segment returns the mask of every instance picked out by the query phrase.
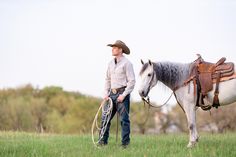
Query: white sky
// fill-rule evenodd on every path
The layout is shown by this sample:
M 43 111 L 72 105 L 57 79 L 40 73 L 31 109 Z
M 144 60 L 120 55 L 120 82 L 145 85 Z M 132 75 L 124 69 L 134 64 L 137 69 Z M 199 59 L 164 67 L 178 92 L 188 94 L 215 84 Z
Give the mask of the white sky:
M 60 86 L 69 91 L 77 91 L 87 94 L 100 97 L 103 97 L 104 78 L 108 62 L 112 59 L 111 52 L 111 48 L 106 46 L 108 43 L 112 43 L 118 39 L 123 41 L 131 48 L 131 55 L 127 56 L 133 64 L 136 75 L 138 81 L 138 74 L 141 67 L 140 59 L 158 61 L 190 62 L 196 59 L 196 53 L 201 53 L 205 60 L 216 62 L 219 58 L 223 56 L 227 57 L 228 61 L 236 61 L 236 1 L 232 0 L 116 0 L 66 0 L 62 1 L 54 0 L 0 0 L 0 88 L 13 87 L 17 87 L 28 83 L 41 88 L 51 85 Z M 171 92 L 167 89 L 157 86 L 151 93 L 151 99 L 158 103 L 163 103 L 169 96 Z M 132 96 L 132 100 L 140 100 L 138 93 L 138 88 L 139 82 L 137 84 Z M 170 102 L 175 103 L 174 99 Z

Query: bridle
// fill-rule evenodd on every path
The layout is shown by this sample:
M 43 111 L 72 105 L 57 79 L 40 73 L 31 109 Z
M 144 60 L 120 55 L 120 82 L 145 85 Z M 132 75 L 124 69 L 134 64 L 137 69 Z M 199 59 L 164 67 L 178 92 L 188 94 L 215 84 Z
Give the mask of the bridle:
M 173 91 L 169 98 L 165 101 L 165 103 L 159 106 L 152 105 L 150 101 L 150 97 L 149 96 L 143 97 L 141 97 L 145 107 L 145 104 L 148 104 L 150 106 L 148 107 L 160 108 L 167 104 L 170 99 L 174 93 Z M 151 83 L 153 80 L 155 75 L 154 71 L 149 82 L 148 91 L 149 92 L 151 88 Z
M 185 111 L 181 105 L 180 104 L 175 93 L 175 91 L 180 87 L 176 86 L 178 87 L 175 87 L 172 91 L 171 95 L 169 97 L 162 105 L 158 106 L 152 105 L 150 101 L 150 99 L 148 95 L 145 97 L 141 97 L 141 98 L 143 102 L 145 107 L 145 104 L 148 104 L 149 108 L 152 107 L 156 108 L 160 108 L 167 104 L 170 99 L 172 96 L 173 94 L 175 97 L 177 102 L 183 111 L 184 113 Z M 150 91 L 151 85 L 152 84 L 150 84 L 154 77 L 155 73 L 153 73 L 151 78 L 149 82 L 148 92 Z M 142 60 L 141 59 L 141 63 L 144 64 Z M 149 59 L 149 64 L 151 64 L 150 61 Z M 153 70 L 154 72 L 154 69 Z
M 151 88 L 151 82 L 153 81 L 155 73 L 153 71 L 153 75 L 152 73 L 151 78 L 149 82 L 148 91 L 149 92 Z

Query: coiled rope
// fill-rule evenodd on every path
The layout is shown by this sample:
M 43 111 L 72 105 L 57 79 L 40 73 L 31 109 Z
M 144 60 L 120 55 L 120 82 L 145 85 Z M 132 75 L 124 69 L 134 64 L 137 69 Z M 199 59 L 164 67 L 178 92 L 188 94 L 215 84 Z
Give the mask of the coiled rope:
M 92 137 L 93 144 L 97 147 L 97 145 L 103 137 L 105 132 L 107 128 L 107 126 L 112 114 L 113 104 L 112 99 L 110 98 L 107 99 L 109 100 L 103 100 L 97 112 L 93 121 L 91 129 Z M 98 124 L 98 120 L 99 114 L 102 109 L 102 115 L 104 119 L 102 119 L 102 125 L 100 128 Z M 97 141 L 96 142 L 94 136 L 95 132 L 95 129 L 99 130 L 98 131 L 99 137 Z
M 93 144 L 97 147 L 99 145 L 97 145 L 103 137 L 105 132 L 107 128 L 107 126 L 112 114 L 113 104 L 113 102 L 111 98 L 109 96 L 108 100 L 103 100 L 94 118 L 91 129 L 92 137 Z M 144 108 L 146 102 L 149 106 L 148 109 L 148 113 L 146 118 L 145 119 L 143 123 L 144 125 L 147 121 L 149 116 L 149 111 L 150 107 L 159 108 L 160 108 L 167 104 L 170 99 L 174 93 L 174 91 L 170 96 L 165 103 L 159 106 L 152 105 L 150 102 L 149 96 L 147 99 L 143 98 L 142 99 L 144 103 Z M 102 126 L 100 127 L 99 128 L 98 121 L 99 114 L 102 109 L 102 117 L 105 119 L 102 119 Z M 96 142 L 94 136 L 95 130 L 96 128 L 98 131 L 99 137 L 97 141 Z M 124 108 L 125 112 L 129 115 L 129 114 L 126 109 L 127 108 Z M 118 125 L 117 127 L 117 132 L 116 137 L 118 133 Z M 118 116 L 117 118 L 117 126 L 118 124 Z M 116 138 L 117 140 L 117 137 Z

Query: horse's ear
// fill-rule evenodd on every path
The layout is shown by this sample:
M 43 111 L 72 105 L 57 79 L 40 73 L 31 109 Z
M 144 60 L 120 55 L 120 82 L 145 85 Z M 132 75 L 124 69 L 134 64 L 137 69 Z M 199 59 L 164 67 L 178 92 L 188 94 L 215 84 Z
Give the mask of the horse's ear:
M 144 65 L 144 63 L 142 59 L 141 60 L 141 64 Z
M 148 61 L 151 66 L 152 64 L 151 60 L 150 59 L 149 61 Z

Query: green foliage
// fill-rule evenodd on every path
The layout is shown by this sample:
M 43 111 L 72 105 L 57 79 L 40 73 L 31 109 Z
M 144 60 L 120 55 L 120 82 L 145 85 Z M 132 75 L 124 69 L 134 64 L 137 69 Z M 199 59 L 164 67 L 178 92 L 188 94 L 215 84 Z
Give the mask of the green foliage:
M 90 132 L 92 123 L 95 115 L 102 101 L 102 99 L 89 96 L 83 95 L 77 92 L 68 92 L 64 91 L 61 87 L 52 86 L 41 89 L 34 88 L 30 85 L 26 85 L 15 89 L 4 89 L 0 90 L 0 130 L 14 130 L 34 132 L 62 133 L 78 134 L 82 133 L 86 133 Z M 132 131 L 144 133 L 148 127 L 153 127 L 153 114 L 156 110 L 150 110 L 150 114 L 148 118 L 148 122 L 144 124 L 143 117 L 147 117 L 147 108 L 143 107 L 140 102 L 131 103 L 131 122 L 133 127 L 138 129 Z M 115 116 L 111 128 L 112 132 L 116 130 L 116 120 Z
M 15 89 L 4 89 L 0 90 L 0 130 L 14 130 L 35 132 L 43 132 L 66 133 L 81 133 L 90 132 L 92 122 L 95 114 L 101 102 L 101 99 L 83 95 L 79 93 L 62 91 L 64 90 L 60 87 L 45 87 L 43 90 L 35 89 L 30 85 L 26 85 L 26 86 Z
M 13 89 L 0 89 L 0 130 L 26 131 L 31 132 L 37 132 L 69 134 L 73 134 L 90 133 L 93 120 L 102 100 L 102 99 L 90 96 L 83 95 L 77 92 L 69 92 L 65 91 L 60 87 L 52 86 L 41 89 L 35 88 L 28 84 L 28 85 Z M 148 109 L 148 106 L 144 106 L 142 102 L 133 102 L 132 100 L 130 108 L 131 131 L 134 133 L 154 133 L 167 132 L 170 125 L 175 125 L 180 132 L 188 132 L 186 118 L 184 113 L 179 106 L 174 106 L 169 113 L 163 114 L 159 109 L 153 108 Z M 235 121 L 236 115 L 236 110 L 235 105 L 229 105 L 212 111 L 212 115 L 207 112 L 198 112 L 197 117 L 198 126 L 199 130 L 209 130 L 212 132 L 216 132 L 235 131 L 236 129 Z M 114 117 L 111 124 L 111 132 L 115 133 L 116 127 L 116 117 Z
M 43 90 L 35 89 L 30 85 L 26 85 L 26 86 L 15 89 L 4 89 L 0 90 L 0 130 L 14 130 L 44 132 L 67 133 L 73 133 L 88 132 L 91 126 L 92 121 L 101 99 L 86 96 L 79 93 L 73 92 L 69 92 L 63 91 L 62 87 L 45 87 Z

